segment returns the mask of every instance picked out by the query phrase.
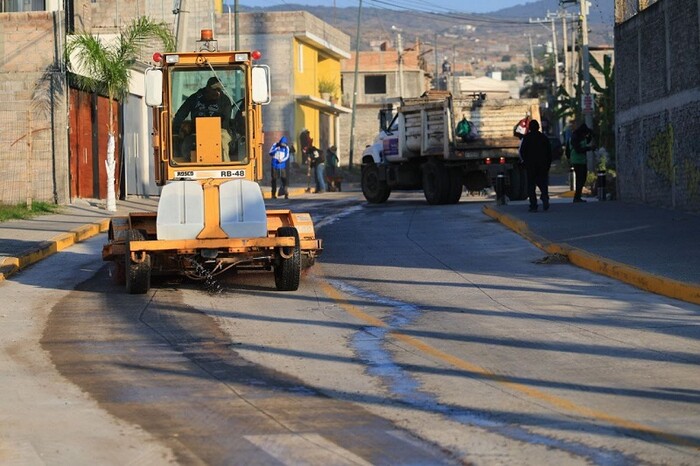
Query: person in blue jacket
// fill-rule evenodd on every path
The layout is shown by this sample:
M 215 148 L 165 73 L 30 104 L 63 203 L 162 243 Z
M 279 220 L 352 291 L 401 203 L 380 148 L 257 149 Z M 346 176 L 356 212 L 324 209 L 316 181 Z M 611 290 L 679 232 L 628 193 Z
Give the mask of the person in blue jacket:
M 280 196 L 284 195 L 285 199 L 288 199 L 287 180 L 287 166 L 289 162 L 290 153 L 287 138 L 283 135 L 280 140 L 273 145 L 269 152 L 271 159 L 271 197 L 274 199 Z M 281 180 L 279 191 L 277 191 L 277 179 Z

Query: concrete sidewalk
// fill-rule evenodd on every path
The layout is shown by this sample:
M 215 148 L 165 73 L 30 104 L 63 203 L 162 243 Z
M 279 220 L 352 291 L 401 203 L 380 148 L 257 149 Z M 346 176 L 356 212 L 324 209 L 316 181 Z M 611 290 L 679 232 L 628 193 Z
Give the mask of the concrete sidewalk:
M 549 211 L 528 212 L 527 200 L 506 205 L 486 204 L 483 209 L 484 213 L 518 233 L 549 254 L 559 254 L 567 257 L 572 264 L 622 281 L 651 292 L 700 305 L 700 215 L 617 201 L 598 202 L 594 198 L 585 203 L 573 203 L 570 198 L 553 199 Z

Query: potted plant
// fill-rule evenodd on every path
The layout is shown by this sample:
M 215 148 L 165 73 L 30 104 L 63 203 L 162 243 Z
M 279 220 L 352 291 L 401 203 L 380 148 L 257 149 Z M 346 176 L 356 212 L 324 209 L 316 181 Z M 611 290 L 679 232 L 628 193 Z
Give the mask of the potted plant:
M 338 87 L 335 81 L 329 79 L 325 79 L 321 78 L 318 83 L 318 88 L 322 98 L 329 101 L 332 95 L 333 97 Z

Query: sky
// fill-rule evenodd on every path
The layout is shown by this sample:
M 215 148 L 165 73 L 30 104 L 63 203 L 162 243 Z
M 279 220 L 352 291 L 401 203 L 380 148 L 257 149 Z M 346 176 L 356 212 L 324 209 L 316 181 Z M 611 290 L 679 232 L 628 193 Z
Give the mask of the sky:
M 363 0 L 363 7 L 371 7 L 375 6 L 386 7 L 390 5 L 428 10 L 451 10 L 472 13 L 487 13 L 495 11 L 520 4 L 524 4 L 533 0 Z M 358 7 L 359 0 L 239 0 L 239 5 L 255 7 L 271 6 L 277 4 L 290 4 L 319 5 L 331 7 Z M 225 3 L 233 3 L 233 0 L 225 0 Z

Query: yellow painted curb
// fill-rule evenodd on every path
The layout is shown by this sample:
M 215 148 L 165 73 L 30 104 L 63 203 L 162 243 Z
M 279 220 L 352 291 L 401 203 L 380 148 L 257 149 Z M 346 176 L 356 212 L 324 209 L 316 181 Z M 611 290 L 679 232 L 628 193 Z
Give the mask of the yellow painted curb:
M 19 259 L 15 257 L 5 257 L 0 260 L 0 281 L 4 280 L 8 277 L 14 274 L 19 268 Z
M 110 219 L 108 218 L 76 228 L 67 233 L 60 234 L 50 240 L 42 242 L 38 247 L 19 257 L 7 257 L 0 265 L 0 275 L 2 280 L 8 278 L 23 269 L 45 258 L 69 247 L 79 242 L 83 241 L 108 230 Z
M 700 286 L 686 283 L 663 277 L 658 276 L 631 266 L 598 256 L 570 245 L 553 243 L 533 233 L 525 223 L 499 211 L 488 204 L 481 210 L 488 216 L 493 218 L 530 241 L 539 248 L 550 254 L 560 254 L 566 256 L 571 264 L 624 282 L 646 291 L 695 304 L 700 304 Z

